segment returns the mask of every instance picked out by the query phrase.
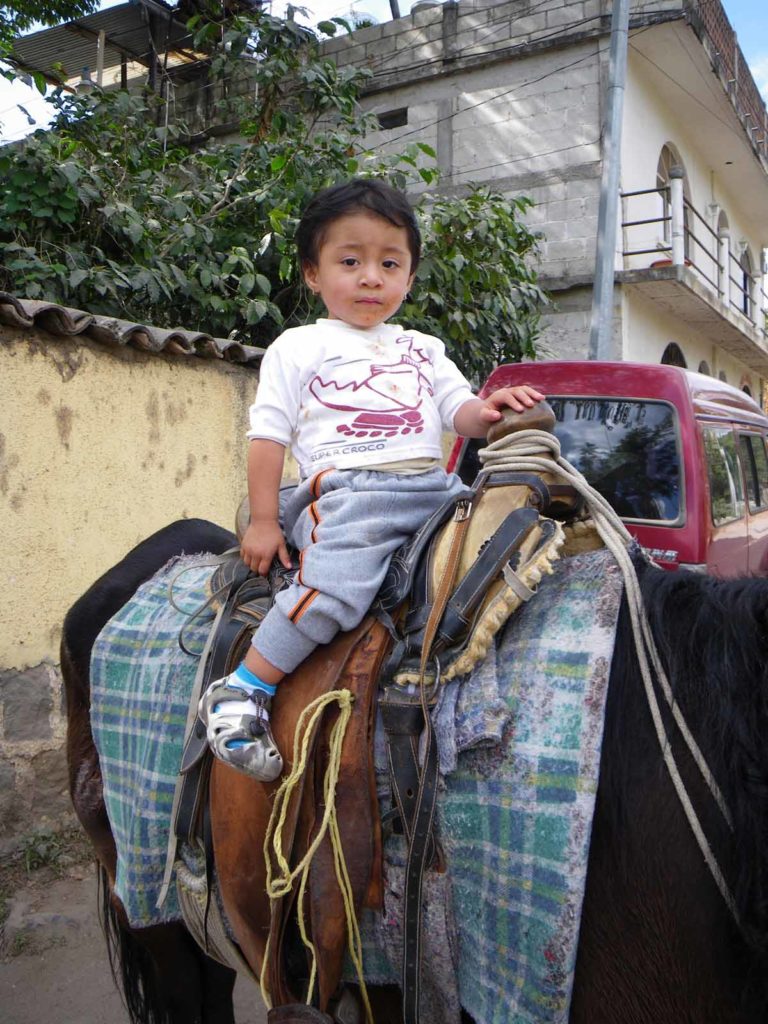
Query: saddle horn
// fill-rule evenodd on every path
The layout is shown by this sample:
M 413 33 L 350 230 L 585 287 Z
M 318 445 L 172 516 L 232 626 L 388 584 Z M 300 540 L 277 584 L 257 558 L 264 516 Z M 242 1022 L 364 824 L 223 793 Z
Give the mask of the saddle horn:
M 508 408 L 502 411 L 502 418 L 491 425 L 486 435 L 488 445 L 510 434 L 524 430 L 538 430 L 553 433 L 556 419 L 551 407 L 544 399 L 532 407 L 519 412 Z

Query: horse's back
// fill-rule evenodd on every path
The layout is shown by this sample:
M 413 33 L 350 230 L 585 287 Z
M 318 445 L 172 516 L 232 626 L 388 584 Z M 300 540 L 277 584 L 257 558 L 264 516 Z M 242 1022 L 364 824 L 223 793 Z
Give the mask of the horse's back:
M 66 615 L 63 626 L 62 647 L 66 646 L 68 658 L 80 672 L 87 673 L 88 663 L 93 642 L 104 625 L 128 600 L 143 582 L 147 580 L 170 559 L 177 555 L 207 552 L 218 554 L 235 544 L 237 540 L 232 533 L 213 523 L 200 519 L 177 520 L 158 531 L 132 549 L 121 561 L 107 571 L 75 602 Z

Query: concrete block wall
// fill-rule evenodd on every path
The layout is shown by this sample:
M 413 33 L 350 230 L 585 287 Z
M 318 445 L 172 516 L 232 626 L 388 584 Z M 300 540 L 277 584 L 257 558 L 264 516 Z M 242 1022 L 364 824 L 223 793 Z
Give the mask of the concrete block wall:
M 581 287 L 559 292 L 554 296 L 554 306 L 542 316 L 542 332 L 538 347 L 538 358 L 579 359 L 588 359 L 591 316 L 592 294 L 592 287 Z
M 473 183 L 486 183 L 507 194 L 526 194 L 535 200 L 530 224 L 543 232 L 540 269 L 548 277 L 581 277 L 592 272 L 600 170 L 600 40 L 607 0 L 518 0 L 490 5 L 462 0 L 333 40 L 325 47 L 339 63 L 363 62 L 375 75 L 365 95 L 364 108 L 378 114 L 406 107 L 408 124 L 373 134 L 367 141 L 372 149 L 395 151 L 410 141 L 425 141 L 437 151 L 443 189 L 460 191 Z
M 535 44 L 538 48 L 562 45 L 563 37 L 598 33 L 610 8 L 609 0 L 515 0 L 487 5 L 476 0 L 462 0 L 458 3 L 449 1 L 441 5 L 417 11 L 407 17 L 362 29 L 350 35 L 341 35 L 325 43 L 322 51 L 341 64 L 355 63 L 369 67 L 377 78 L 373 87 L 377 90 L 395 85 L 405 73 L 410 77 L 444 76 L 452 70 L 444 65 L 448 60 L 459 66 L 472 61 L 486 63 L 489 57 L 497 61 L 503 57 L 503 51 Z M 663 4 L 679 6 L 682 0 L 659 0 Z
M 406 88 L 392 91 L 375 103 L 365 102 L 366 109 L 379 114 L 404 108 L 407 108 L 407 123 L 397 127 L 372 133 L 366 139 L 366 144 L 376 153 L 391 153 L 402 152 L 409 143 L 415 141 L 424 143 L 436 150 L 440 150 L 439 137 L 443 118 L 445 113 L 446 101 L 436 96 L 433 100 L 427 95 L 421 95 L 417 100 L 415 90 Z
M 578 358 L 585 354 L 595 257 L 600 180 L 601 84 L 606 75 L 611 0 L 463 0 L 450 2 L 331 41 L 325 48 L 340 64 L 356 61 L 368 67 L 374 76 L 363 101 L 367 110 L 379 113 L 407 107 L 407 125 L 375 133 L 368 141 L 373 149 L 397 150 L 408 141 L 426 141 L 437 150 L 442 189 L 460 192 L 473 183 L 488 184 L 508 195 L 528 195 L 535 204 L 529 214 L 529 225 L 542 233 L 538 272 L 559 294 L 558 310 L 544 317 L 543 342 L 548 351 Z M 682 15 L 684 0 L 633 0 L 631 11 L 635 19 Z

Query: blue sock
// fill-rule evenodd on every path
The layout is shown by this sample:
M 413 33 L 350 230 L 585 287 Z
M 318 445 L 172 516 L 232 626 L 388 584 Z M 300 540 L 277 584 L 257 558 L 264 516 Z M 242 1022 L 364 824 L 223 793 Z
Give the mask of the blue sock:
M 265 682 L 247 668 L 243 661 L 233 673 L 234 679 L 243 686 L 241 687 L 249 693 L 256 689 L 263 691 L 270 696 L 274 696 L 276 692 L 276 686 Z

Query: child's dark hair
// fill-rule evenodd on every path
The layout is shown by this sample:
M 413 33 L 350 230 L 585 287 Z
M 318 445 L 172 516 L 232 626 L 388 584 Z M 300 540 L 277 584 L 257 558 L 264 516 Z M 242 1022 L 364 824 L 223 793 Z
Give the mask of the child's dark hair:
M 310 201 L 304 211 L 296 232 L 296 240 L 300 265 L 317 265 L 319 252 L 328 228 L 334 221 L 346 215 L 362 212 L 369 212 L 386 220 L 392 224 L 406 230 L 411 258 L 411 273 L 415 272 L 419 262 L 421 251 L 421 236 L 413 209 L 405 195 L 379 179 L 369 178 L 358 178 L 321 190 Z

